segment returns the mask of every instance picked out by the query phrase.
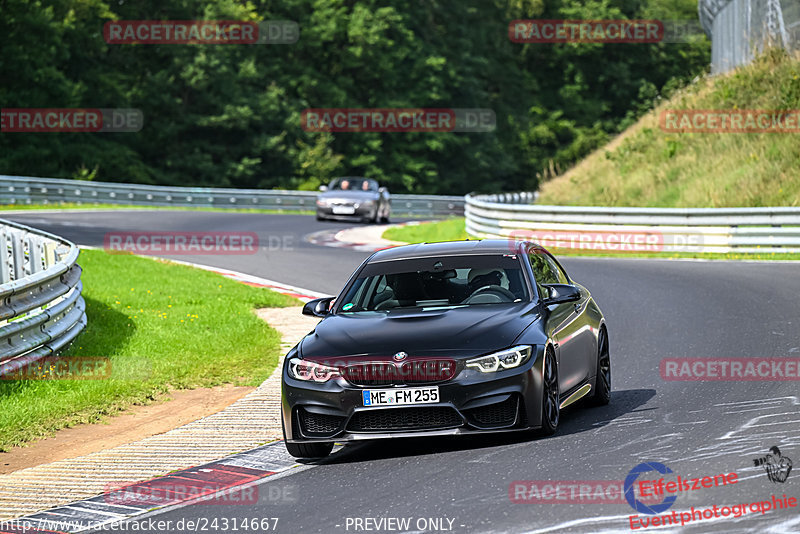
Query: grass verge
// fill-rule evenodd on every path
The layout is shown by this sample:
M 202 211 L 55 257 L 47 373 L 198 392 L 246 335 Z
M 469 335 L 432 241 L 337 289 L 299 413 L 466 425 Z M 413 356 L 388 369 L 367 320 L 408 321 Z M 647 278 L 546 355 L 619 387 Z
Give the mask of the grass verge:
M 603 257 L 676 259 L 682 258 L 716 260 L 800 260 L 800 254 L 794 253 L 766 253 L 762 254 L 724 253 L 622 253 L 587 251 L 577 251 L 573 249 L 562 249 L 550 248 L 549 251 L 559 256 L 580 256 Z M 470 239 L 465 229 L 465 218 L 453 218 L 445 221 L 395 227 L 389 229 L 383 234 L 384 238 L 407 243 L 434 242 Z
M 280 335 L 252 313 L 254 308 L 298 305 L 297 300 L 265 289 L 251 287 L 203 270 L 125 254 L 111 254 L 98 250 L 84 250 L 78 260 L 83 270 L 84 297 L 87 305 L 88 326 L 66 352 L 66 356 L 107 357 L 111 358 L 111 376 L 101 380 L 0 380 L 0 451 L 46 436 L 59 429 L 82 423 L 93 423 L 133 405 L 146 404 L 172 390 L 228 384 L 256 386 L 268 377 L 278 362 Z
M 388 228 L 381 236 L 385 239 L 410 243 L 435 242 L 439 241 L 462 240 L 470 238 L 465 229 L 465 219 L 462 217 L 456 217 L 445 220 L 430 223 L 410 224 Z
M 689 87 L 645 116 L 608 145 L 594 152 L 563 175 L 541 184 L 538 203 L 546 205 L 644 206 L 649 207 L 721 207 L 800 206 L 800 175 L 797 171 L 800 151 L 797 131 L 786 133 L 672 133 L 664 131 L 659 124 L 659 113 L 668 110 L 746 110 L 790 111 L 800 109 L 800 53 L 791 56 L 784 52 L 774 50 L 728 75 L 707 77 Z

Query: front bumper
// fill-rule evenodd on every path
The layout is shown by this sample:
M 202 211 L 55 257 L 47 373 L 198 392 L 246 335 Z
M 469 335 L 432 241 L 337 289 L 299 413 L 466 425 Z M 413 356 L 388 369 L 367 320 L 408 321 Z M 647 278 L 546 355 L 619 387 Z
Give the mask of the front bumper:
M 393 389 L 397 387 L 424 387 L 424 385 L 358 387 L 339 377 L 322 384 L 297 380 L 289 376 L 284 365 L 282 391 L 282 415 L 286 442 L 295 443 L 324 442 L 342 442 L 407 437 L 462 435 L 539 428 L 541 424 L 542 383 L 541 354 L 537 354 L 518 369 L 505 370 L 490 374 L 471 369 L 463 369 L 454 379 L 438 384 L 440 403 L 405 406 L 377 407 L 364 407 L 362 393 L 366 389 Z
M 365 218 L 371 219 L 376 215 L 377 207 L 376 205 L 368 206 L 360 205 L 358 208 L 354 208 L 354 212 L 351 214 L 333 213 L 333 206 L 320 206 L 318 205 L 316 209 L 316 214 L 318 218 L 345 220 L 350 220 L 356 218 L 362 219 Z

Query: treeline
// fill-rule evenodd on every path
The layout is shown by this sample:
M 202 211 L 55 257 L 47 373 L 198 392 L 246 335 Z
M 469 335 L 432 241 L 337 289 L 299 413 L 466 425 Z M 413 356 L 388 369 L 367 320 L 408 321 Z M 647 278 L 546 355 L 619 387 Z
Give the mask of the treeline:
M 653 102 L 705 70 L 709 60 L 709 42 L 702 38 L 686 44 L 518 44 L 508 38 L 508 24 L 513 19 L 697 19 L 697 0 L 249 0 L 128 0 L 0 0 L 0 105 L 4 108 L 137 108 L 144 114 L 144 127 L 137 133 L 0 133 L 0 173 L 156 184 L 258 188 L 312 189 L 338 175 L 364 175 L 376 178 L 396 193 L 462 194 L 466 192 L 535 189 L 540 178 L 569 166 L 652 106 Z M 321 133 L 304 131 L 300 120 L 304 108 L 491 108 L 498 125 L 492 133 Z M 295 44 L 247 45 L 107 44 L 102 31 L 107 20 L 290 20 L 298 22 L 301 36 Z

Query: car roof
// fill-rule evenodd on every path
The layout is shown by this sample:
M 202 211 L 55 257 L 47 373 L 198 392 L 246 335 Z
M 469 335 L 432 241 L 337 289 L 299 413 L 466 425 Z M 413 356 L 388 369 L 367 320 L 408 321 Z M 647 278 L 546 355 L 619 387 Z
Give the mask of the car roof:
M 519 243 L 512 240 L 494 239 L 486 239 L 484 240 L 469 240 L 414 244 L 385 249 L 377 252 L 369 259 L 369 263 L 385 262 L 404 259 L 423 258 L 458 255 L 512 254 L 518 253 Z

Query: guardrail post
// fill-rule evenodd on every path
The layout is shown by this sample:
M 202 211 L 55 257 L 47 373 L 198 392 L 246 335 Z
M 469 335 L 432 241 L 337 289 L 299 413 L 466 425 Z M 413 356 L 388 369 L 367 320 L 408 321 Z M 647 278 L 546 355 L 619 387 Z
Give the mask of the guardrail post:
M 24 260 L 24 245 L 22 237 L 18 231 L 11 234 L 12 255 L 13 263 L 13 279 L 18 280 L 25 277 Z
M 44 253 L 41 239 L 32 235 L 28 237 L 29 265 L 30 274 L 33 274 L 42 270 L 43 266 Z
M 46 242 L 44 246 L 44 266 L 46 270 L 47 268 L 58 262 L 58 254 L 57 250 L 58 246 L 55 242 Z
M 10 274 L 10 267 L 12 256 L 9 252 L 9 237 L 7 232 L 4 228 L 0 230 L 0 254 L 2 254 L 2 258 L 0 258 L 0 284 L 4 284 L 11 281 Z

